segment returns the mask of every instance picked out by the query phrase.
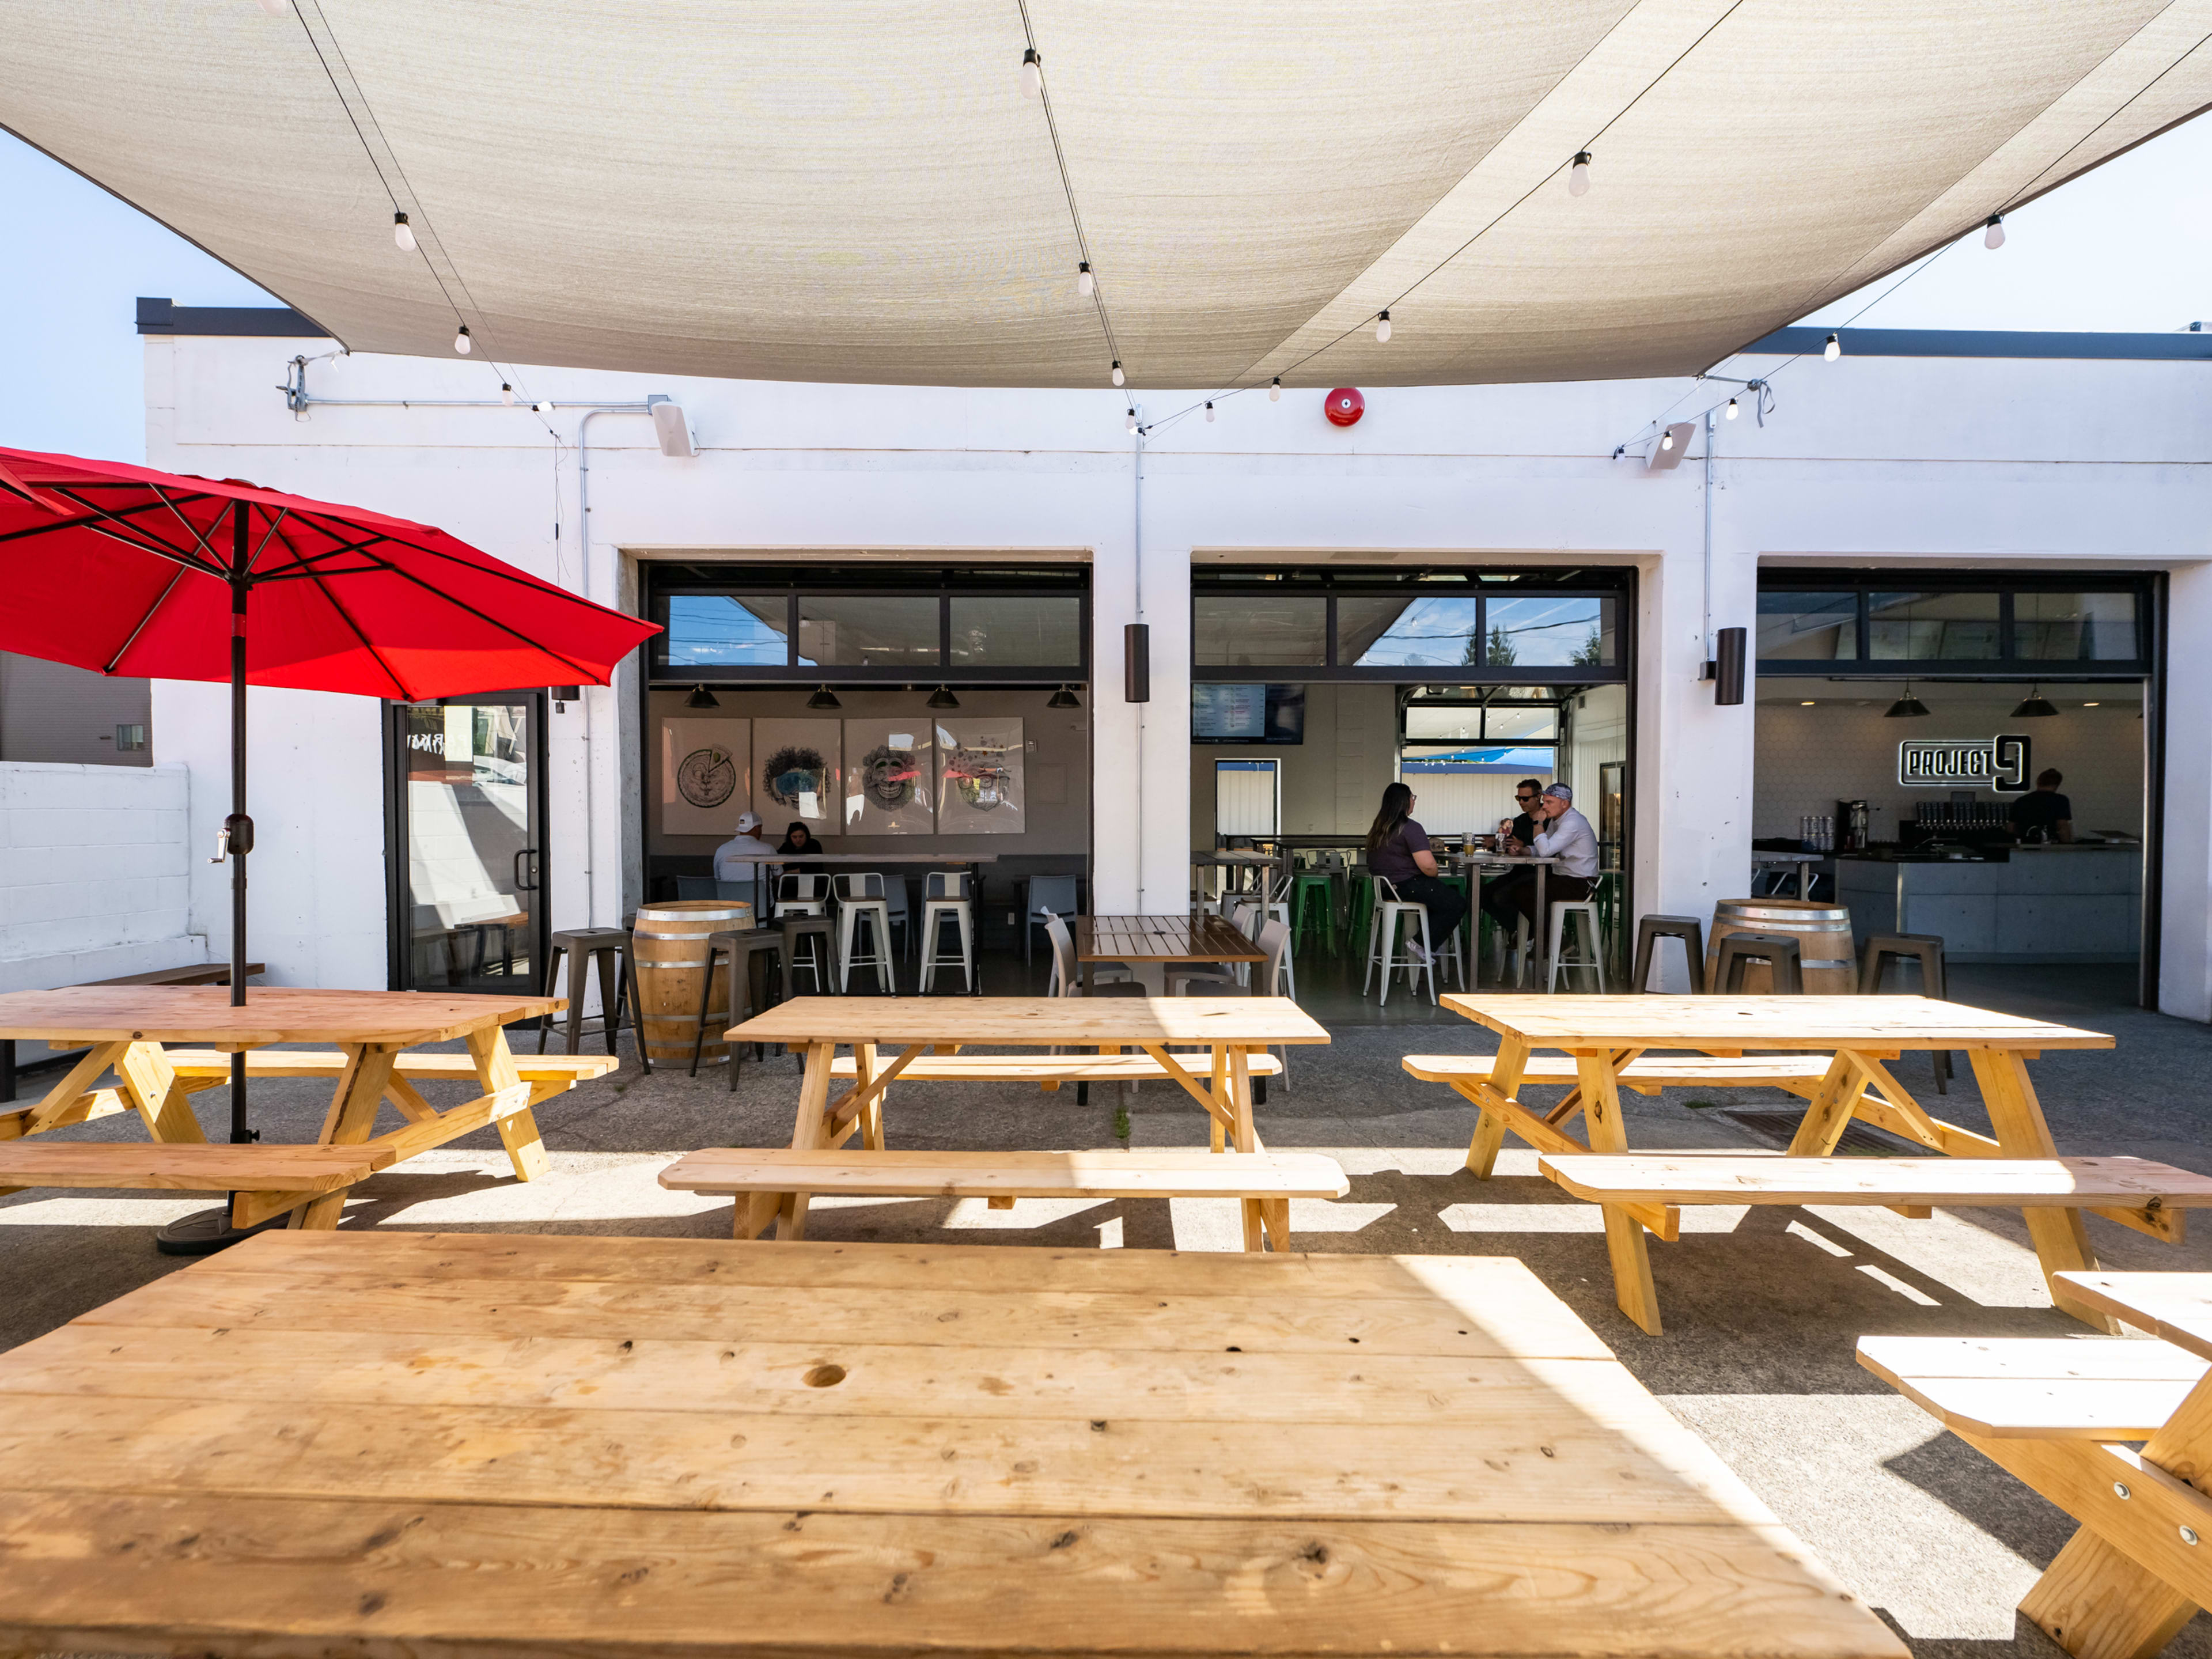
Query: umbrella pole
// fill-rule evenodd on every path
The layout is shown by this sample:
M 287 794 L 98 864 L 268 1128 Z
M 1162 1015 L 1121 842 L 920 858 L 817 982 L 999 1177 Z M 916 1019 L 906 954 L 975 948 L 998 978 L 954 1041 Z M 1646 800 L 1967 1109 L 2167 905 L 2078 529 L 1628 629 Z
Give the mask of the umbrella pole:
M 227 825 L 232 878 L 232 939 L 229 983 L 231 1006 L 242 1008 L 246 1003 L 247 953 L 246 855 L 252 848 L 252 832 L 246 802 L 246 635 L 249 584 L 247 571 L 248 521 L 246 503 L 240 500 L 234 509 L 234 543 L 229 585 L 232 602 L 231 684 L 232 811 Z M 248 1126 L 246 1056 L 241 1051 L 230 1056 L 231 1143 L 244 1144 L 256 1139 Z

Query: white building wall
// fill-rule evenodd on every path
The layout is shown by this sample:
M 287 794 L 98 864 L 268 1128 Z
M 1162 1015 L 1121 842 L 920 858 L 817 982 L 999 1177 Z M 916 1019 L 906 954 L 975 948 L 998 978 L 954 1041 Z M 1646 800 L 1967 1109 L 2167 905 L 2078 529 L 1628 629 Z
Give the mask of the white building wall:
M 149 337 L 149 460 L 179 471 L 246 477 L 435 523 L 522 567 L 614 600 L 654 553 L 923 549 L 977 558 L 1013 549 L 1085 555 L 1093 562 L 1096 900 L 1102 909 L 1181 908 L 1192 806 L 1187 740 L 1189 559 L 1227 551 L 1292 562 L 1342 555 L 1633 566 L 1640 574 L 1634 872 L 1639 910 L 1698 913 L 1742 889 L 1752 826 L 1753 702 L 1723 708 L 1699 678 L 1706 646 L 1703 465 L 1655 475 L 1612 450 L 1682 398 L 1680 381 L 1377 391 L 1357 428 L 1328 426 L 1314 391 L 1224 400 L 1217 422 L 1186 418 L 1143 445 L 1140 527 L 1134 452 L 1115 392 L 774 385 L 538 369 L 513 372 L 529 396 L 628 402 L 665 391 L 686 408 L 702 449 L 686 462 L 660 457 L 643 418 L 609 416 L 592 423 L 588 534 L 578 531 L 577 410 L 540 419 L 525 410 L 317 407 L 297 421 L 270 387 L 299 341 Z M 2100 563 L 2174 571 L 2174 704 L 2203 710 L 2208 670 L 2185 642 L 2212 639 L 2212 584 L 2202 573 L 2212 493 L 2202 367 L 2184 363 L 1849 359 L 1795 363 L 1778 378 L 1778 413 L 1721 425 L 1712 495 L 1711 625 L 1749 625 L 1762 562 L 1946 566 Z M 256 925 L 276 982 L 381 983 L 384 969 L 381 758 L 373 706 L 256 694 Z M 616 922 L 637 880 L 629 832 L 636 776 L 621 746 L 635 696 L 597 689 L 553 724 L 550 897 L 556 927 Z M 2165 1006 L 2211 1018 L 2211 770 L 2198 744 L 2172 744 L 2167 775 Z M 226 793 L 218 688 L 167 687 L 156 695 L 156 758 L 185 761 L 196 775 L 194 834 L 211 833 Z M 365 358 L 309 374 L 318 397 L 488 398 L 496 372 L 459 361 Z M 1121 700 L 1122 623 L 1152 626 L 1152 702 Z M 223 948 L 215 884 L 196 884 L 194 920 Z M 1173 414 L 1188 398 L 1145 393 L 1146 419 Z

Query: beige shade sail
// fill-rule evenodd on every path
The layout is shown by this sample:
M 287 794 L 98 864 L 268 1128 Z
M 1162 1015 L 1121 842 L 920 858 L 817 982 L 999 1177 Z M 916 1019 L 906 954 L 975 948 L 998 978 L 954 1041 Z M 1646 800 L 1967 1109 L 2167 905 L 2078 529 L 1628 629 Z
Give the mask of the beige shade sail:
M 1565 380 L 1692 373 L 2212 103 L 2211 0 L 293 0 L 272 14 L 251 0 L 14 0 L 0 56 L 0 123 L 229 263 L 362 352 L 447 354 L 459 321 L 491 360 L 745 378 L 981 386 L 1105 386 L 1117 355 L 1133 386 L 1334 386 Z M 1025 97 L 1018 69 L 1033 35 L 1048 98 Z M 420 251 L 394 246 L 393 210 L 408 211 Z M 1103 308 L 1076 292 L 1085 245 Z M 1592 152 L 1588 192 L 1570 192 L 1570 162 Z

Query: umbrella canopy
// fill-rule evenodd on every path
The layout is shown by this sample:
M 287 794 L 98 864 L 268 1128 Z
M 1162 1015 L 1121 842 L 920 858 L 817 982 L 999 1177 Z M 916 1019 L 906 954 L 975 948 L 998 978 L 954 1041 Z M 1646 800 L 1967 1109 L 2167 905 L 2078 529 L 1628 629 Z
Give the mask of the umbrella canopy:
M 550 684 L 607 684 L 614 665 L 657 629 L 528 574 L 439 530 L 361 508 L 340 507 L 233 480 L 219 481 L 78 458 L 0 449 L 0 648 L 112 675 L 219 681 L 232 679 L 234 587 L 245 587 L 246 683 L 408 700 Z

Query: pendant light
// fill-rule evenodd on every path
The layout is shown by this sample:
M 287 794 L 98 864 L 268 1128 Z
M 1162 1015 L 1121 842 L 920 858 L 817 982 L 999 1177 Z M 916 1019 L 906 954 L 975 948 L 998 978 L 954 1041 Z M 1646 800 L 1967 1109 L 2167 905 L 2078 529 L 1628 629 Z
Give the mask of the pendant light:
M 1214 405 L 1211 400 L 1207 400 L 1205 404 L 1204 412 L 1204 419 L 1210 423 L 1214 422 L 1216 418 Z
M 393 237 L 396 246 L 403 252 L 414 252 L 417 246 L 416 240 L 410 224 L 408 215 L 403 211 L 395 211 Z
M 1984 247 L 1992 251 L 2002 248 L 2004 245 L 2006 238 L 2002 215 L 1991 215 L 1985 222 Z
M 696 684 L 685 700 L 685 707 L 693 709 L 710 709 L 720 708 L 719 700 L 702 684 Z
M 501 392 L 501 401 L 504 405 L 511 407 L 515 404 L 516 398 L 511 383 L 502 382 Z
M 1079 264 L 1076 288 L 1079 297 L 1091 298 L 1095 291 L 1095 277 L 1088 261 L 1083 261 Z
M 1125 375 L 1121 362 L 1117 358 L 1112 362 L 1109 376 L 1111 384 L 1117 388 L 1125 384 Z
M 1375 331 L 1375 337 L 1378 343 L 1388 343 L 1392 336 L 1392 326 L 1389 311 L 1386 308 L 1378 313 Z
M 453 349 L 457 354 L 465 356 L 470 354 L 472 349 L 470 328 L 463 323 L 459 328 L 453 342 Z
M 1279 402 L 1282 388 L 1279 375 L 1273 379 L 1268 393 L 1269 400 L 1273 402 Z
M 1069 686 L 1063 684 L 1057 688 L 1047 705 L 1048 708 L 1060 709 L 1079 708 L 1082 706 L 1078 696 Z
M 2033 687 L 2030 696 L 2021 701 L 2011 712 L 2012 718 L 2018 719 L 2055 717 L 2059 712 L 2054 705 L 2042 696 L 2039 684 Z
M 946 686 L 939 684 L 927 701 L 927 707 L 935 710 L 949 710 L 957 709 L 961 706 L 957 698 Z
M 1927 706 L 1913 696 L 1911 683 L 1908 679 L 1905 686 L 1904 695 L 1893 702 L 1885 713 L 1885 718 L 1904 718 L 1923 717 L 1930 713 Z
M 842 703 L 830 689 L 825 684 L 818 687 L 808 700 L 805 707 L 811 710 L 835 710 L 842 708 Z
M 1826 336 L 1822 354 L 1825 361 L 1832 362 L 1838 360 L 1841 355 L 1839 335 L 1834 331 Z
M 1732 396 L 1728 401 L 1725 410 L 1725 418 L 1731 420 L 1738 419 L 1739 412 L 1738 400 Z
M 1584 150 L 1577 153 L 1571 167 L 1569 186 L 1571 195 L 1579 197 L 1586 194 L 1589 187 L 1590 152 Z
M 1024 50 L 1019 73 L 1021 88 L 1025 96 L 1034 100 L 1042 99 L 1043 88 L 1040 58 L 1034 47 Z
M 1127 410 L 1125 425 L 1127 432 L 1131 434 L 1135 434 L 1139 429 L 1139 422 L 1136 412 L 1133 407 Z

